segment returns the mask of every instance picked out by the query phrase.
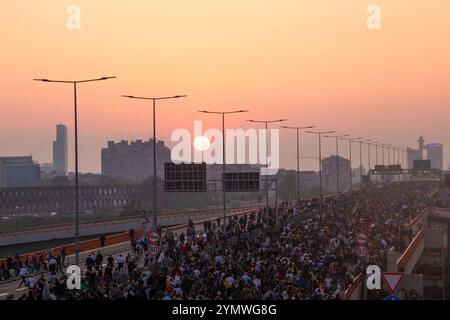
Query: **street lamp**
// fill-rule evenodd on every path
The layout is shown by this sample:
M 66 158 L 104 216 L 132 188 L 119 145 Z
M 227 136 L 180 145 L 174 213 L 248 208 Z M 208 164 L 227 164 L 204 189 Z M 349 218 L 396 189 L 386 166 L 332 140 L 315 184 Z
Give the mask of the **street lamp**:
M 392 164 L 391 163 L 391 151 L 393 146 L 389 144 L 386 145 L 388 152 L 388 165 Z
M 268 174 L 268 124 L 271 123 L 275 123 L 287 121 L 287 119 L 267 120 L 251 120 L 251 119 L 246 121 L 256 123 L 261 123 L 265 124 L 266 136 L 266 205 L 268 211 L 269 203 L 269 195 Z M 276 201 L 277 203 L 277 198 Z
M 385 152 L 384 152 L 386 145 L 384 144 L 380 144 L 380 145 L 382 148 L 382 163 L 384 167 L 385 164 Z
M 152 218 L 152 231 L 155 232 L 157 231 L 157 183 L 156 160 L 156 100 L 165 100 L 183 98 L 188 96 L 184 95 L 180 95 L 159 97 L 144 97 L 128 95 L 122 95 L 122 97 L 132 99 L 146 100 L 150 100 L 154 103 L 152 104 L 153 110 L 153 195 Z
M 391 144 L 388 144 L 389 155 L 388 160 L 389 160 L 389 164 L 394 164 L 395 164 L 395 146 Z M 391 162 L 391 150 L 392 152 L 392 163 Z
M 336 180 L 337 186 L 337 193 L 339 193 L 339 142 L 339 138 L 347 137 L 351 135 L 349 134 L 346 134 L 342 135 L 338 135 L 332 136 L 326 135 L 325 137 L 331 138 L 335 138 L 336 140 L 336 167 L 337 173 L 336 171 L 336 176 L 337 182 Z
M 402 156 L 402 166 L 404 170 L 406 168 L 405 157 L 406 150 L 405 148 L 401 148 Z
M 341 138 L 341 140 L 347 140 L 349 143 L 349 148 L 350 172 L 350 192 L 352 189 L 352 154 L 352 142 L 362 139 L 362 137 L 357 137 L 359 138 Z
M 223 151 L 222 158 L 223 156 L 222 165 L 223 170 L 222 182 L 223 204 L 223 215 L 224 223 L 225 225 L 226 211 L 226 200 L 225 181 L 224 183 L 226 169 L 225 144 L 225 115 L 229 114 L 240 113 L 244 113 L 249 111 L 247 110 L 225 111 L 226 112 L 214 111 L 201 110 L 198 112 L 209 114 L 218 114 L 222 116 L 222 145 Z
M 359 150 L 360 156 L 360 183 L 362 183 L 362 144 L 365 143 L 372 141 L 369 139 L 366 140 L 360 140 L 358 141 L 360 146 Z
M 319 146 L 319 195 L 322 196 L 322 167 L 321 144 L 321 138 L 322 134 L 331 134 L 337 132 L 335 131 L 305 131 L 308 133 L 313 134 L 317 134 L 319 139 L 318 138 Z
M 82 83 L 100 81 L 116 78 L 115 76 L 110 77 L 104 77 L 92 79 L 80 80 L 61 80 L 37 79 L 32 80 L 37 81 L 52 83 L 60 83 L 71 84 L 73 85 L 74 99 L 74 129 L 75 141 L 74 145 L 75 153 L 75 264 L 79 266 L 79 250 L 80 252 L 79 243 L 79 191 L 78 168 L 78 134 L 77 121 L 78 123 L 77 114 L 77 84 Z
M 380 142 L 377 141 L 373 141 L 369 140 L 371 141 L 367 142 L 368 148 L 368 171 L 370 175 L 371 161 L 371 152 L 370 154 L 371 149 L 371 145 L 374 145 Z
M 281 128 L 289 129 L 293 129 L 296 130 L 297 138 L 297 198 L 300 199 L 300 159 L 299 140 L 299 136 L 300 130 L 309 129 L 316 127 L 314 126 L 295 127 L 289 126 L 281 126 Z

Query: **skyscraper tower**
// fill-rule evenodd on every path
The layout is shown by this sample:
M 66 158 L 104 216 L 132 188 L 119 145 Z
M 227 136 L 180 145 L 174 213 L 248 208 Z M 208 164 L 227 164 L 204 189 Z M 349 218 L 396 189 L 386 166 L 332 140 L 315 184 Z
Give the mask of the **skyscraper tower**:
M 420 136 L 417 141 L 418 143 L 418 148 L 419 148 L 418 150 L 423 153 L 424 148 L 425 150 L 424 141 L 425 143 L 423 136 Z
M 53 143 L 53 164 L 54 170 L 60 173 L 67 173 L 68 169 L 68 157 L 67 134 L 67 127 L 61 123 L 56 126 L 56 139 Z

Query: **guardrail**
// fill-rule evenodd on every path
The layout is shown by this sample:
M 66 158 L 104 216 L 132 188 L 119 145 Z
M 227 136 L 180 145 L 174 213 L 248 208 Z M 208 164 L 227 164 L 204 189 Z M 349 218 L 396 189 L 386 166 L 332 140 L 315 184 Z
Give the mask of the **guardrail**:
M 64 224 L 56 224 L 51 226 L 35 229 L 37 228 L 29 228 L 18 231 L 5 233 L 0 233 L 0 239 L 5 238 L 21 236 L 32 234 L 38 232 L 43 233 L 57 230 L 58 232 L 68 230 L 73 230 L 75 224 L 71 223 L 66 223 Z M 81 229 L 86 229 L 105 226 L 114 226 L 119 224 L 130 223 L 144 219 L 142 214 L 138 215 L 123 217 L 119 217 L 112 219 L 103 219 L 81 223 L 79 227 Z M 159 216 L 165 219 L 176 218 L 186 216 L 193 216 L 210 215 L 222 212 L 223 208 L 209 208 L 211 209 L 206 209 L 187 211 L 178 211 L 162 212 Z M 233 212 L 234 209 L 238 209 L 243 207 L 231 207 L 226 210 Z
M 410 226 L 415 233 L 419 232 L 420 229 L 426 224 L 426 220 L 428 215 L 429 208 L 424 208 L 419 215 L 410 222 Z
M 432 197 L 439 191 L 439 187 L 436 187 L 432 189 L 425 194 L 425 197 L 431 198 Z
M 360 274 L 359 274 L 345 292 L 345 299 L 348 300 L 359 300 L 361 297 L 362 293 L 361 291 L 363 283 L 364 277 Z
M 130 241 L 129 231 L 105 237 L 105 241 L 104 246 L 109 246 L 116 245 Z M 101 249 L 100 238 L 83 241 L 79 242 L 79 249 L 80 253 L 83 252 Z M 227 209 L 228 212 L 227 217 L 236 215 L 238 216 L 252 212 L 259 209 L 259 204 L 254 206 L 235 207 Z M 61 253 L 63 247 L 66 249 L 66 254 L 67 256 L 75 254 L 75 244 L 72 243 L 64 246 L 59 246 L 49 249 L 54 254 Z M 48 250 L 41 250 L 35 252 L 24 254 L 19 257 L 23 260 L 25 258 L 34 256 L 38 258 L 42 255 L 46 257 Z M 167 231 L 186 231 L 188 224 L 182 224 L 180 225 L 161 229 L 163 233 Z M 194 225 L 202 225 L 206 221 L 212 221 L 218 218 L 214 217 L 212 218 L 206 219 L 194 222 Z M 142 229 L 136 229 L 134 235 L 135 239 L 142 237 Z M 222 209 L 216 209 L 221 213 Z M 5 262 L 4 258 L 0 263 Z
M 397 261 L 397 271 L 402 272 L 410 273 L 414 266 L 411 267 L 410 262 L 413 257 L 417 256 L 417 250 L 423 251 L 424 247 L 424 229 L 422 228 L 416 235 L 411 242 L 407 248 L 400 257 Z

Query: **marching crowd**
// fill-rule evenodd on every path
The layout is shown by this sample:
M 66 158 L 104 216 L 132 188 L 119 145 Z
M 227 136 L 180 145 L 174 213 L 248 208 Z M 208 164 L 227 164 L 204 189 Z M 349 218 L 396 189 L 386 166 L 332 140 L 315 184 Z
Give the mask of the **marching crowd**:
M 29 291 L 18 298 L 28 300 L 124 300 L 145 299 L 149 300 L 200 299 L 234 300 L 241 299 L 271 300 L 276 299 L 340 300 L 345 298 L 345 291 L 359 273 L 364 272 L 366 265 L 375 264 L 385 269 L 387 251 L 393 247 L 399 252 L 404 251 L 414 235 L 408 224 L 428 205 L 424 195 L 434 186 L 431 182 L 410 182 L 379 185 L 329 197 L 302 200 L 294 203 L 282 202 L 277 211 L 272 206 L 244 215 L 209 221 L 200 226 L 190 221 L 186 231 L 180 234 L 165 232 L 161 235 L 160 252 L 155 259 L 148 253 L 148 239 L 132 241 L 133 251 L 127 254 L 103 257 L 101 252 L 91 253 L 86 260 L 81 290 L 68 290 L 66 286 L 67 276 L 62 272 L 65 256 L 61 253 L 55 256 L 49 251 L 47 259 L 41 257 L 32 261 L 20 261 L 20 257 L 11 258 L 1 266 L 3 278 L 12 268 Z M 360 258 L 356 249 L 356 233 L 365 233 L 367 241 L 367 254 Z M 412 298 L 419 298 L 416 293 L 409 293 Z M 48 270 L 50 275 L 46 276 L 43 270 Z

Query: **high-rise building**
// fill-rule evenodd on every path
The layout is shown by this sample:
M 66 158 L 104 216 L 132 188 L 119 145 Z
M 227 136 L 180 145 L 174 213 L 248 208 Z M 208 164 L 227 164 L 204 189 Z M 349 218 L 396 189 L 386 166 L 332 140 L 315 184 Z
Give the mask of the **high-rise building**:
M 342 157 L 337 158 L 336 154 L 331 156 L 323 159 L 322 162 L 322 172 L 323 182 L 324 188 L 330 192 L 337 192 L 337 164 L 339 167 L 339 191 L 344 191 L 349 190 L 350 178 L 350 161 Z
M 114 177 L 119 177 L 135 181 L 141 181 L 153 175 L 153 138 L 148 141 L 137 140 L 130 142 L 123 140 L 117 143 L 113 141 L 108 141 L 107 148 L 103 148 L 101 152 L 101 168 L 102 174 Z M 171 161 L 169 148 L 165 146 L 164 141 L 157 141 L 156 145 L 157 167 L 157 176 L 164 179 L 164 163 Z
M 53 143 L 53 169 L 60 173 L 67 173 L 68 169 L 68 157 L 67 134 L 67 127 L 61 123 L 56 126 L 56 139 Z
M 427 158 L 432 161 L 431 162 L 431 167 L 432 169 L 436 169 L 443 170 L 443 145 L 439 143 L 431 143 L 427 145 Z
M 21 187 L 36 186 L 40 185 L 41 179 L 40 165 L 33 161 L 32 156 L 15 156 L 11 157 L 0 157 L 0 187 Z
M 417 141 L 418 143 L 418 149 L 407 148 L 408 162 L 409 168 L 413 168 L 413 164 L 414 160 L 422 160 L 426 159 L 431 161 L 431 169 L 436 169 L 443 170 L 443 145 L 439 143 L 432 143 L 426 144 L 424 139 L 421 135 Z

